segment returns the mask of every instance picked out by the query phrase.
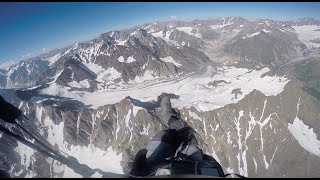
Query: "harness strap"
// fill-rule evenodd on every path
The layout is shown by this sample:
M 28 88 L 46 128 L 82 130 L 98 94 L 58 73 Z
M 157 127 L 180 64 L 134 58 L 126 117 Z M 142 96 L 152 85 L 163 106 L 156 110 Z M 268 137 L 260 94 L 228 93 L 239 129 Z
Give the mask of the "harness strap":
M 7 122 L 8 123 L 14 123 L 15 119 L 21 115 L 22 113 L 22 111 L 17 108 L 13 105 L 7 102 L 6 102 L 2 96 L 0 96 L 0 110 L 1 108 L 0 114 L 0 118 Z
M 48 150 L 49 151 L 55 154 L 57 154 L 61 155 L 60 153 L 53 149 L 51 148 L 53 147 L 49 147 L 44 143 L 35 137 L 24 128 L 20 125 L 17 123 L 16 122 L 17 126 L 18 126 L 26 133 L 30 136 L 38 143 Z
M 21 136 L 14 133 L 13 133 L 0 124 L 0 130 L 4 133 L 10 136 L 15 138 L 21 142 L 22 143 L 29 147 L 38 151 L 50 157 L 58 160 L 56 156 L 40 148 L 34 144 L 29 141 L 26 140 L 22 137 Z
M 247 177 L 240 175 L 236 173 L 230 173 L 226 174 L 222 177 L 226 177 L 233 174 L 234 175 L 235 175 L 240 178 L 247 178 Z
M 36 145 L 20 136 L 20 135 L 13 133 L 9 130 L 0 124 L 0 131 L 16 139 L 27 146 L 45 155 L 65 164 L 70 168 L 74 170 L 74 172 L 78 173 L 85 177 L 90 177 L 95 171 L 99 171 L 99 169 L 96 169 L 94 170 L 87 166 L 88 165 L 80 164 L 77 160 L 77 159 L 71 156 L 67 156 L 69 157 L 67 158 L 52 150 L 52 154 L 45 150 L 48 147 L 42 147 L 42 148 Z

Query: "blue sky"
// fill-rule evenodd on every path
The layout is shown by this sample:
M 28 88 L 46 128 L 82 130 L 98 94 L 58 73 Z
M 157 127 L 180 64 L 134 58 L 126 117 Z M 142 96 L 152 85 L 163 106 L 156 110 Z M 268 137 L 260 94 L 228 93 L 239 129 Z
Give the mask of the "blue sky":
M 149 2 L 94 2 L 96 3 L 82 2 L 73 3 L 69 2 L 57 3 L 52 2 L 48 3 L 34 2 L 16 3 L 0 3 L 0 63 L 11 60 L 17 60 L 32 56 L 50 50 L 67 46 L 79 41 L 88 40 L 95 37 L 104 32 L 131 27 L 138 24 L 155 21 L 164 21 L 174 17 L 181 20 L 204 19 L 228 16 L 240 16 L 252 19 L 265 18 L 277 20 L 294 20 L 301 17 L 312 17 L 320 20 L 320 2 L 299 3 L 289 2 L 285 3 L 271 2 L 266 3 L 260 2 L 241 2 L 237 3 L 233 2 L 203 2 L 199 3 L 193 2 L 155 3 Z

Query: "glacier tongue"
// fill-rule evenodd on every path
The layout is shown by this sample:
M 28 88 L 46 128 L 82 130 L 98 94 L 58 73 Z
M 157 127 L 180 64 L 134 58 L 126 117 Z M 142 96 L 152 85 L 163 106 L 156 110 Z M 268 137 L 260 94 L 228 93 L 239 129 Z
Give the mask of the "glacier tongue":
M 320 44 L 316 43 L 313 43 L 312 40 L 315 40 L 319 38 L 320 36 L 320 31 L 318 31 L 316 30 L 320 28 L 320 26 L 312 25 L 306 25 L 302 26 L 292 26 L 297 34 L 300 41 L 307 45 L 309 47 L 307 48 L 315 47 L 319 48 L 320 46 Z
M 229 67 L 225 66 L 219 69 L 216 75 L 212 67 L 210 66 L 204 69 L 204 73 L 195 74 L 197 73 L 175 79 L 160 79 L 152 80 L 153 76 L 147 77 L 151 79 L 146 83 L 147 79 L 143 79 L 143 82 L 136 82 L 139 84 L 131 84 L 131 87 L 127 87 L 111 89 L 104 89 L 91 93 L 88 92 L 72 91 L 72 93 L 67 92 L 67 90 L 61 91 L 61 96 L 73 98 L 82 102 L 88 105 L 92 105 L 92 108 L 96 108 L 103 105 L 116 103 L 128 96 L 144 101 L 156 100 L 158 95 L 160 95 L 162 92 L 173 93 L 180 96 L 179 100 L 174 99 L 172 100 L 173 106 L 179 108 L 195 106 L 199 111 L 207 111 L 222 107 L 228 104 L 237 102 L 245 96 L 255 89 L 260 91 L 267 96 L 274 96 L 282 92 L 283 88 L 289 82 L 288 78 L 275 76 L 261 76 L 270 71 L 267 67 L 259 70 L 251 70 L 244 68 Z M 225 82 L 210 87 L 210 83 L 221 81 Z M 50 95 L 55 92 L 44 89 L 42 92 Z

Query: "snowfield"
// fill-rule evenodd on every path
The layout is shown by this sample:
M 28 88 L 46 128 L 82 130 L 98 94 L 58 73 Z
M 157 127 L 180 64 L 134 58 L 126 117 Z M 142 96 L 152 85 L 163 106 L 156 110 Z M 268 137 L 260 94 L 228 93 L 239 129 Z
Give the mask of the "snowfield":
M 320 37 L 320 31 L 315 31 L 320 28 L 320 26 L 312 25 L 305 25 L 303 26 L 292 26 L 295 30 L 296 34 L 297 33 L 299 40 L 308 46 L 308 48 L 315 47 L 319 48 L 320 46 L 320 44 L 311 42 L 311 40 L 319 39 Z
M 136 77 L 138 81 L 124 87 L 112 89 L 103 89 L 92 93 L 80 91 L 69 91 L 68 87 L 63 87 L 52 83 L 48 88 L 41 90 L 41 94 L 57 95 L 72 98 L 80 101 L 95 108 L 108 104 L 113 104 L 119 102 L 127 96 L 130 96 L 141 101 L 149 101 L 156 100 L 159 95 L 163 92 L 169 93 L 173 93 L 181 97 L 178 99 L 172 99 L 172 106 L 178 108 L 195 106 L 200 111 L 208 111 L 222 107 L 228 104 L 237 102 L 255 89 L 260 91 L 267 96 L 274 96 L 282 92 L 285 86 L 289 81 L 286 77 L 270 76 L 260 77 L 271 70 L 268 68 L 264 68 L 260 70 L 251 70 L 244 68 L 239 68 L 223 66 L 222 68 L 218 68 L 218 72 L 214 72 L 214 68 L 210 66 L 203 70 L 204 73 L 196 73 L 176 79 L 155 79 L 149 71 L 143 78 Z M 211 83 L 222 81 L 226 83 L 219 83 L 214 86 Z
M 310 128 L 308 126 L 304 124 L 302 120 L 301 120 L 297 117 L 295 117 L 294 121 L 291 125 L 289 122 L 288 127 L 288 128 L 291 133 L 301 146 L 307 151 L 319 157 L 320 157 L 320 142 L 317 138 L 317 135 L 314 133 L 313 128 L 308 129 Z
M 315 132 L 314 133 L 313 128 L 310 128 L 309 130 L 309 126 L 305 125 L 303 121 L 302 120 L 298 118 L 298 114 L 300 106 L 300 96 L 297 106 L 297 112 L 294 120 L 292 124 L 290 123 L 288 123 L 288 129 L 290 132 L 302 147 L 307 151 L 319 157 L 320 157 L 320 142 L 317 138 L 317 136 Z
M 194 36 L 198 38 L 201 38 L 202 36 L 198 31 L 200 30 L 196 29 L 196 33 L 194 33 L 191 31 L 195 28 L 193 27 L 177 27 L 176 29 L 180 31 L 182 31 L 190 35 Z
M 59 61 L 60 56 L 61 58 L 61 53 L 59 53 L 49 58 L 45 59 L 45 60 L 49 61 L 49 66 L 53 65 L 58 59 Z

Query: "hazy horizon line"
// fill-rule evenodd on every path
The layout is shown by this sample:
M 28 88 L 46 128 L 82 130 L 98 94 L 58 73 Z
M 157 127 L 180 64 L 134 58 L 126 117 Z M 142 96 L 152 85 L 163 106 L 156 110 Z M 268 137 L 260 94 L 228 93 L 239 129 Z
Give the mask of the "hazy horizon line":
M 83 43 L 94 39 L 97 38 L 103 34 L 114 31 L 122 31 L 129 30 L 136 27 L 142 26 L 146 24 L 155 23 L 161 23 L 173 21 L 180 21 L 192 23 L 194 21 L 201 20 L 205 21 L 212 20 L 216 20 L 224 18 L 230 18 L 234 17 L 239 18 L 243 18 L 249 21 L 268 20 L 276 21 L 277 22 L 281 22 L 296 21 L 296 20 L 309 18 L 320 21 L 319 19 L 312 17 L 308 16 L 306 17 L 302 17 L 290 20 L 276 20 L 269 18 L 247 18 L 243 16 L 216 16 L 218 17 L 197 18 L 180 18 L 176 17 L 175 19 L 164 20 L 152 21 L 148 21 L 134 25 L 131 25 L 128 27 L 120 29 L 112 29 L 105 31 L 101 33 L 97 33 L 97 35 L 92 36 L 85 40 L 78 40 L 70 44 L 63 46 L 55 48 L 50 49 L 46 49 L 46 50 L 41 52 L 40 53 L 41 49 L 35 50 L 34 52 L 30 52 L 17 58 L 13 59 L 4 60 L 0 60 L 0 65 L 6 64 L 6 63 L 10 62 L 14 62 L 14 64 L 20 63 L 22 61 L 27 61 L 42 55 L 47 54 L 53 51 L 66 48 L 70 46 L 72 46 L 77 43 Z M 27 56 L 29 57 L 24 57 Z

